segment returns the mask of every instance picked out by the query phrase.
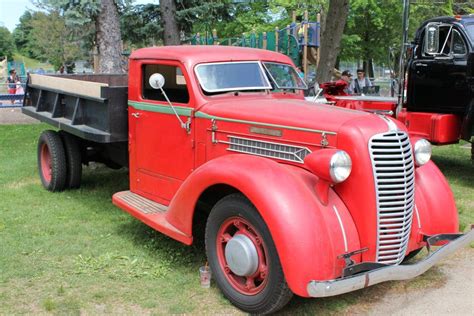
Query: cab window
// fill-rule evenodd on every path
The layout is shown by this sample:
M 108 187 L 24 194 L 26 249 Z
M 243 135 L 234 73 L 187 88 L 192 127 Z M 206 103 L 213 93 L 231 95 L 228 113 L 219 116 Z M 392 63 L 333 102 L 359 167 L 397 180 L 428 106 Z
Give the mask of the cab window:
M 172 103 L 182 103 L 186 104 L 189 103 L 189 95 L 186 81 L 181 69 L 178 67 L 173 65 L 145 64 L 142 69 L 143 78 L 142 79 L 142 97 L 145 99 L 166 102 L 166 99 L 160 89 L 154 89 L 150 86 L 149 81 L 150 76 L 155 73 L 161 73 L 165 79 L 165 83 L 163 89 Z

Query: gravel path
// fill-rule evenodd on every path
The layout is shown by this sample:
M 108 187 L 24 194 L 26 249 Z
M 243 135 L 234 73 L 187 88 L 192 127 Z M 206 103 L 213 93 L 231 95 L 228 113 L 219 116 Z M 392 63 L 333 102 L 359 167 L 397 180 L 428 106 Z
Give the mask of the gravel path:
M 474 249 L 469 247 L 459 251 L 444 261 L 437 264 L 440 270 L 441 278 L 445 278 L 445 282 L 433 287 L 424 287 L 420 289 L 414 288 L 393 289 L 385 293 L 379 301 L 368 306 L 368 315 L 431 315 L 449 315 L 453 316 L 470 315 L 474 315 Z
M 28 116 L 23 114 L 22 113 L 20 108 L 1 108 L 0 106 L 0 125 L 15 124 L 26 124 L 39 123 L 39 121 Z

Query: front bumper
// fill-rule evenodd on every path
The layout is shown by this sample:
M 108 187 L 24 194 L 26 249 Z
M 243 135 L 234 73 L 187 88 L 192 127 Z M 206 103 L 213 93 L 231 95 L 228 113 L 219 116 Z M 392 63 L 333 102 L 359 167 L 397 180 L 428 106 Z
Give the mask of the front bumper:
M 474 241 L 474 229 L 471 229 L 468 233 L 464 234 L 433 252 L 421 261 L 413 264 L 388 266 L 376 269 L 352 276 L 329 281 L 310 281 L 307 286 L 308 296 L 315 297 L 324 297 L 333 296 L 346 293 L 360 289 L 386 281 L 411 279 L 422 274 L 442 259 L 454 252 L 459 248 L 463 247 Z

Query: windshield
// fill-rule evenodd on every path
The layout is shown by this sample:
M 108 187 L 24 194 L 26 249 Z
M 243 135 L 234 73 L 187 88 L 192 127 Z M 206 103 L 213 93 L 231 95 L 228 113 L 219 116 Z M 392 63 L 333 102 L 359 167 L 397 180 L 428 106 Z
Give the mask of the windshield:
M 233 91 L 244 90 L 257 90 L 270 89 L 272 88 L 259 62 L 255 61 L 251 61 L 247 62 L 235 62 L 217 63 L 201 64 L 196 67 L 196 73 L 199 81 L 203 89 L 207 92 Z
M 305 83 L 295 70 L 295 68 L 287 64 L 276 63 L 268 62 L 263 62 L 263 64 L 278 88 L 281 89 L 301 89 L 303 90 L 308 88 Z
M 471 42 L 472 43 L 474 43 L 474 24 L 467 24 L 466 26 L 467 32 L 469 35 Z

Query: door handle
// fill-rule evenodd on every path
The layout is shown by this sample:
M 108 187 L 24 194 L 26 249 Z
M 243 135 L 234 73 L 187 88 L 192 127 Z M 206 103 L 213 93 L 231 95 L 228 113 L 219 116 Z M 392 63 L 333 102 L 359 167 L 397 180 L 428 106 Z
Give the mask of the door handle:
M 139 118 L 140 117 L 140 113 L 136 112 L 130 114 L 132 115 L 132 116 L 136 118 Z

